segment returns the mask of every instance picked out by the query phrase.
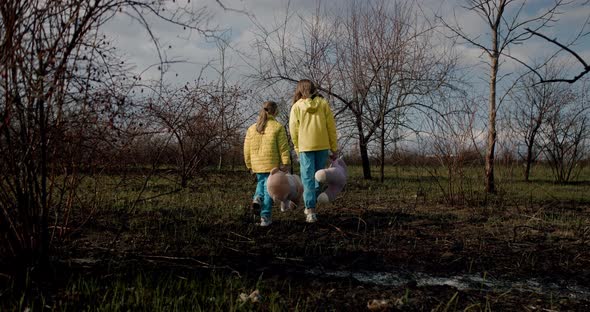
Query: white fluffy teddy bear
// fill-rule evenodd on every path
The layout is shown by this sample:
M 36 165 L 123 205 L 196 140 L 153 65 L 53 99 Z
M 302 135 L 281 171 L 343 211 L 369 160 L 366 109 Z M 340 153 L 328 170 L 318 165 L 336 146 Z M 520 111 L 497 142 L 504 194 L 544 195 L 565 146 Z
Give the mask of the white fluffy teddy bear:
M 321 183 L 327 184 L 327 188 L 324 192 L 319 195 L 317 199 L 318 203 L 324 203 L 333 202 L 336 198 L 338 194 L 342 191 L 346 183 L 347 177 L 346 163 L 340 158 L 336 158 L 338 159 L 333 160 L 328 168 L 320 170 L 315 173 L 315 179 Z
M 298 206 L 303 193 L 303 186 L 299 176 L 283 172 L 277 168 L 273 168 L 267 180 L 267 190 L 273 201 L 280 202 L 281 211 L 285 211 L 290 209 L 294 209 Z

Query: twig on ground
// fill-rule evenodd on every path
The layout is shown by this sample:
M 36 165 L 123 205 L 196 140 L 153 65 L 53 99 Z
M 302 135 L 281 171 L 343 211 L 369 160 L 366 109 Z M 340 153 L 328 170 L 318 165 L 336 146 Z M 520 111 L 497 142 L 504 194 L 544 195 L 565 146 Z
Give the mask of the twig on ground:
M 176 261 L 190 261 L 201 265 L 200 268 L 209 269 L 226 269 L 236 274 L 241 277 L 241 273 L 228 265 L 220 266 L 215 265 L 204 262 L 191 257 L 174 257 L 170 256 L 150 255 L 135 255 L 142 258 L 148 261 L 152 262 L 160 260 L 176 265 L 187 267 L 193 267 L 191 266 L 177 263 Z
M 276 259 L 284 261 L 289 261 L 304 262 L 304 260 L 300 258 L 295 258 L 281 257 L 277 257 L 279 256 L 275 257 Z
M 253 239 L 242 235 L 238 233 L 232 232 L 234 231 L 229 231 L 229 233 L 239 237 L 243 238 L 247 240 L 252 241 Z
M 546 236 L 548 232 L 547 229 L 539 228 L 531 226 L 525 225 L 518 225 L 520 226 L 515 226 L 513 229 L 513 237 L 512 241 L 515 242 L 516 240 L 517 234 L 517 230 L 522 228 L 526 228 L 534 230 L 541 232 L 543 232 L 544 236 Z
M 359 217 L 355 217 L 358 219 L 357 232 L 360 231 L 360 225 L 361 221 L 364 223 L 365 227 L 365 233 L 367 230 L 367 225 L 366 221 L 365 221 L 361 218 Z
M 227 246 L 223 246 L 223 247 L 238 253 L 242 253 L 244 251 L 238 250 L 238 249 Z
M 339 232 L 345 237 L 347 237 L 347 233 L 343 231 L 338 227 L 332 224 L 327 224 L 331 226 Z
M 138 255 L 139 257 L 151 259 L 155 259 L 172 260 L 185 260 L 195 262 L 204 266 L 208 267 L 212 267 L 212 265 L 208 263 L 201 261 L 191 257 L 175 257 L 169 256 L 151 255 Z

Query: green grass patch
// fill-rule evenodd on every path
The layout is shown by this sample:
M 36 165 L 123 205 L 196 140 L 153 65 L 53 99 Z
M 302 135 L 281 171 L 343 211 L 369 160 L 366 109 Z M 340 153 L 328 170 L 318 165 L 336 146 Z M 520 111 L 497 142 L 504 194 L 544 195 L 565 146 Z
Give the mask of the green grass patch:
M 175 270 L 160 271 L 156 268 L 152 271 L 140 271 L 132 269 L 125 273 L 92 276 L 78 275 L 55 295 L 49 297 L 42 294 L 29 291 L 18 298 L 18 302 L 7 303 L 3 311 L 39 311 L 43 310 L 64 311 L 249 311 L 253 310 L 276 311 L 284 311 L 284 307 L 288 306 L 294 311 L 308 311 L 305 299 L 291 293 L 288 281 L 278 285 L 274 282 L 266 283 L 261 277 L 246 277 L 220 272 L 186 272 Z M 252 293 L 257 290 L 258 296 Z

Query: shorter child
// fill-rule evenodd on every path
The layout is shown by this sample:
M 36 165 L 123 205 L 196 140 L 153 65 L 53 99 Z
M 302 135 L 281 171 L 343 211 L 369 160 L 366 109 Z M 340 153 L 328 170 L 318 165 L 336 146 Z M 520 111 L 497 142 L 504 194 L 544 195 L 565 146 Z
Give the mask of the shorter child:
M 253 197 L 253 206 L 257 206 L 261 208 L 260 213 L 261 221 L 259 226 L 269 226 L 272 222 L 272 207 L 273 201 L 268 193 L 266 183 L 272 169 L 278 167 L 287 171 L 290 164 L 290 154 L 289 145 L 285 129 L 280 123 L 275 120 L 275 116 L 277 112 L 277 103 L 270 101 L 266 101 L 260 111 L 257 122 L 248 128 L 244 143 L 244 158 L 246 166 L 251 172 L 256 174 L 257 181 L 257 185 L 255 193 Z

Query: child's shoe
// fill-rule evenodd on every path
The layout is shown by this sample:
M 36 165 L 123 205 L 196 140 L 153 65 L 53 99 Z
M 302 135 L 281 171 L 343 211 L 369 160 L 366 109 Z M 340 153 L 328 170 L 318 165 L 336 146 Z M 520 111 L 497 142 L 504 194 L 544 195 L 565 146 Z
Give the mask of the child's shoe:
M 262 227 L 266 227 L 270 225 L 272 222 L 271 218 L 267 217 L 261 217 L 261 221 L 258 225 Z
M 313 223 L 317 222 L 317 214 L 315 213 L 315 209 L 307 209 L 307 207 L 304 211 L 304 212 L 306 215 L 306 222 L 309 223 Z
M 252 202 L 251 207 L 251 208 L 253 211 L 254 212 L 259 212 L 261 208 L 261 199 L 259 197 L 255 197 Z

